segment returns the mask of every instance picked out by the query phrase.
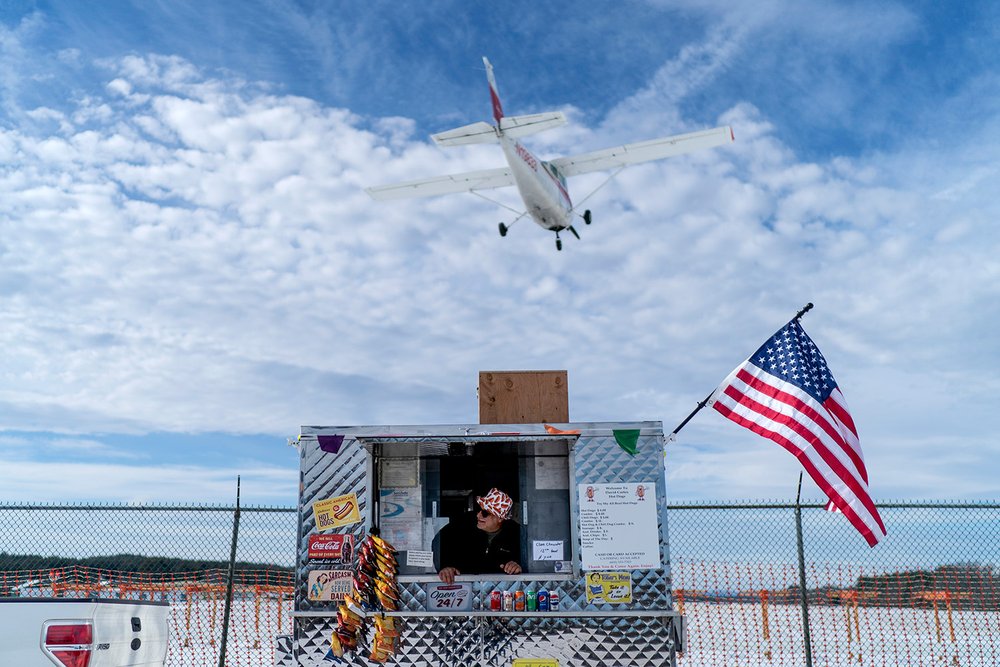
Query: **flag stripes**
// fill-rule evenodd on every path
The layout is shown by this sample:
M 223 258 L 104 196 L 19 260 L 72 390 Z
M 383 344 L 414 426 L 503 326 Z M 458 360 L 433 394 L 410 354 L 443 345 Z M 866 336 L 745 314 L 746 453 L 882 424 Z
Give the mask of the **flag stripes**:
M 726 418 L 776 443 L 794 456 L 835 506 L 862 535 L 871 547 L 887 532 L 868 491 L 868 474 L 864 462 L 856 429 L 843 396 L 825 365 L 825 361 L 797 322 L 793 321 L 773 337 L 753 356 L 731 373 L 712 395 L 709 404 Z

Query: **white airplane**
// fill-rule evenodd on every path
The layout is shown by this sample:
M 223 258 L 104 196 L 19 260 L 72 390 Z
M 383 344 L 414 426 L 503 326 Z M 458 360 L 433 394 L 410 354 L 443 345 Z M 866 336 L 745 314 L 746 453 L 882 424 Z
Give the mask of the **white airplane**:
M 579 240 L 579 235 L 570 222 L 581 204 L 628 165 L 662 159 L 734 141 L 734 132 L 729 126 L 624 145 L 574 156 L 563 157 L 547 161 L 539 159 L 519 142 L 518 138 L 563 125 L 567 120 L 561 111 L 518 116 L 504 116 L 491 63 L 484 57 L 495 125 L 480 122 L 432 135 L 432 139 L 441 147 L 485 143 L 499 143 L 507 161 L 508 167 L 448 175 L 368 188 L 366 192 L 374 199 L 381 200 L 434 196 L 468 191 L 517 214 L 511 224 L 499 223 L 499 232 L 503 237 L 515 222 L 528 215 L 542 228 L 556 232 L 556 250 L 563 249 L 559 233 L 567 229 Z M 611 176 L 574 207 L 570 198 L 565 178 L 596 171 L 613 171 Z M 525 207 L 522 213 L 483 195 L 479 191 L 516 185 Z M 591 224 L 591 212 L 587 209 L 580 216 L 586 224 Z

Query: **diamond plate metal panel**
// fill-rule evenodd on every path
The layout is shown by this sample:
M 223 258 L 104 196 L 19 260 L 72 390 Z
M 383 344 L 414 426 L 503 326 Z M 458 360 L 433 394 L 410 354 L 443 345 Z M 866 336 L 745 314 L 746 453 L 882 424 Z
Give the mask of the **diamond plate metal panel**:
M 299 529 L 296 568 L 295 608 L 300 611 L 335 610 L 337 606 L 308 600 L 307 593 L 309 571 L 314 568 L 308 562 L 308 535 L 314 531 L 315 523 L 312 508 L 314 502 L 354 492 L 358 500 L 361 522 L 351 527 L 357 545 L 366 535 L 366 526 L 370 524 L 367 482 L 371 458 L 357 440 L 346 436 L 338 453 L 334 454 L 322 451 L 315 440 L 301 442 L 300 449 Z
M 600 619 L 568 617 L 537 618 L 457 617 L 410 617 L 401 620 L 404 628 L 399 652 L 386 664 L 404 667 L 508 667 L 515 658 L 545 658 L 557 660 L 560 667 L 661 667 L 669 662 L 673 650 L 669 618 L 645 617 L 609 617 Z M 327 640 L 334 624 L 321 619 L 302 619 L 301 632 L 298 636 L 299 660 L 296 664 L 305 667 L 327 667 L 332 663 L 324 659 L 329 647 Z M 371 643 L 365 643 L 355 652 L 347 655 L 336 663 L 360 667 L 369 665 L 365 657 Z
M 274 656 L 274 667 L 295 667 L 293 652 L 293 639 L 292 635 L 279 635 L 275 637 Z

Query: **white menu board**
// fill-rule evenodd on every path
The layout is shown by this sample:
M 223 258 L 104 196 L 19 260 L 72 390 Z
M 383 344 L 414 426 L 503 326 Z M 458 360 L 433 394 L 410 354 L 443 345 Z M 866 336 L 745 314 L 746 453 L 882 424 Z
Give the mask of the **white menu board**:
M 661 567 L 656 494 L 654 482 L 618 484 L 578 484 L 582 570 L 623 570 L 656 569 Z

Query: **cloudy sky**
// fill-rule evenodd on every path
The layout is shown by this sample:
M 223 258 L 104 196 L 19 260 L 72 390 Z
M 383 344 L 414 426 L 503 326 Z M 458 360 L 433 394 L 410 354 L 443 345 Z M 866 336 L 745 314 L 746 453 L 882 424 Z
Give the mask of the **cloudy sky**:
M 1000 203 L 995 196 L 1000 169 L 1000 7 L 996 3 L 760 1 L 744 9 L 720 0 L 628 1 L 609 13 L 605 2 L 368 2 L 7 0 L 0 13 L 0 501 L 229 501 L 239 473 L 246 502 L 285 505 L 295 502 L 298 458 L 288 443 L 301 425 L 474 423 L 479 370 L 566 369 L 572 420 L 661 420 L 668 432 L 738 364 L 809 301 L 816 305 L 802 323 L 825 354 L 857 421 L 876 499 L 997 498 L 1000 454 L 997 426 L 1000 356 Z M 500 239 L 496 226 L 513 215 L 472 195 L 377 203 L 366 197 L 365 186 L 504 164 L 496 146 L 437 149 L 427 135 L 490 117 L 482 55 L 492 60 L 508 114 L 563 110 L 569 125 L 525 140 L 543 159 L 725 124 L 735 129 L 734 145 L 629 169 L 587 201 L 595 221 L 556 253 L 551 234 L 525 220 Z M 706 410 L 668 448 L 670 499 L 793 498 L 799 469 L 791 455 Z M 569 183 L 577 201 L 605 179 L 591 174 Z

